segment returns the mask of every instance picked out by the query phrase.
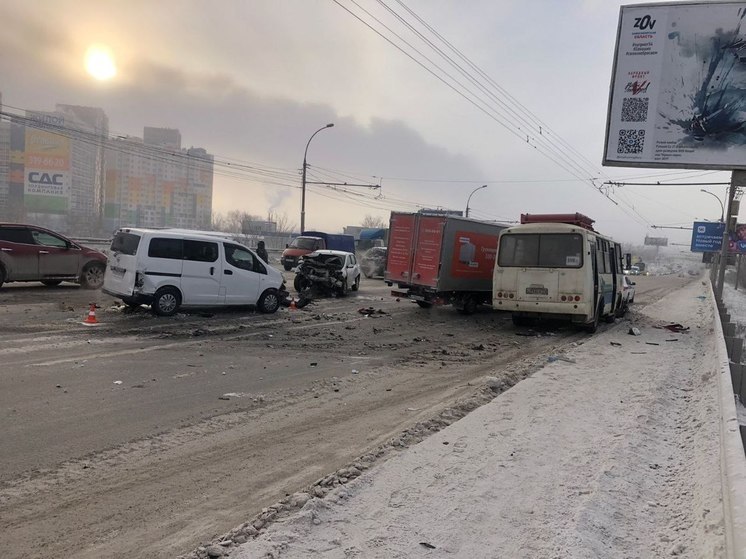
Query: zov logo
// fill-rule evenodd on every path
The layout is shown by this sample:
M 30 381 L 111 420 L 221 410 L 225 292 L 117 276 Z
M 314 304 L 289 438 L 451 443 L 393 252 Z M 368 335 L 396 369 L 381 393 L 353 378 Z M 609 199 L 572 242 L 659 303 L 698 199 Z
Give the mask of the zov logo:
M 634 28 L 639 28 L 637 29 L 644 30 L 648 29 L 653 30 L 656 20 L 651 19 L 651 15 L 646 15 L 640 18 L 635 18 Z

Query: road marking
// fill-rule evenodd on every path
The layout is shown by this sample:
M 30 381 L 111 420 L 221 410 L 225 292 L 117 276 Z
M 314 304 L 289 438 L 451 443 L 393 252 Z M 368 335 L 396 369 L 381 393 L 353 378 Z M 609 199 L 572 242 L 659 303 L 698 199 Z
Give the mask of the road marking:
M 142 348 L 114 351 L 110 351 L 103 353 L 93 353 L 69 358 L 59 359 L 30 364 L 25 366 L 41 367 L 50 366 L 79 361 L 86 359 L 105 358 L 151 352 L 158 350 L 199 344 L 203 344 L 205 340 L 201 338 L 191 341 L 183 341 Z M 319 322 L 314 321 L 313 323 L 287 327 L 287 331 L 294 331 L 314 328 L 329 327 L 328 322 L 321 321 Z M 229 341 L 251 337 L 266 335 L 267 331 L 258 331 L 256 332 L 242 333 L 235 336 L 226 337 L 221 341 Z M 335 320 L 332 324 L 343 324 L 365 320 L 369 318 L 362 316 L 346 320 Z M 130 340 L 134 338 L 120 338 L 115 341 Z M 99 343 L 108 343 L 103 340 Z M 39 349 L 37 345 L 33 350 Z

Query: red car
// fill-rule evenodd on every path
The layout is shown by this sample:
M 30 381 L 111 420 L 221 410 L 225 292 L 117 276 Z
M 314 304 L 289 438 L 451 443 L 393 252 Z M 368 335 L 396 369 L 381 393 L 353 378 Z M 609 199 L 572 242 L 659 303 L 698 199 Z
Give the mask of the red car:
M 85 247 L 55 232 L 33 225 L 0 223 L 0 287 L 3 283 L 21 281 L 38 281 L 48 286 L 55 286 L 64 281 L 78 282 L 83 288 L 96 289 L 102 287 L 107 258 L 102 252 Z

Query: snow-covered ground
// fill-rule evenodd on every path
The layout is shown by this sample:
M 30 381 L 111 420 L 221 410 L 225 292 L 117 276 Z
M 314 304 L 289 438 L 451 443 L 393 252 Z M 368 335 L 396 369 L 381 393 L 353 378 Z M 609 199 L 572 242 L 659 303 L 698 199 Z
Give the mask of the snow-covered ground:
M 454 424 L 373 467 L 321 499 L 312 497 L 301 510 L 272 524 L 255 539 L 239 547 L 231 556 L 244 559 L 264 557 L 301 558 L 401 558 L 420 557 L 575 558 L 726 557 L 726 518 L 721 467 L 720 409 L 721 341 L 714 323 L 711 290 L 705 282 L 697 281 L 632 314 L 632 321 L 642 335 L 629 335 L 625 322 L 601 332 Z M 679 334 L 656 327 L 677 322 L 690 329 Z

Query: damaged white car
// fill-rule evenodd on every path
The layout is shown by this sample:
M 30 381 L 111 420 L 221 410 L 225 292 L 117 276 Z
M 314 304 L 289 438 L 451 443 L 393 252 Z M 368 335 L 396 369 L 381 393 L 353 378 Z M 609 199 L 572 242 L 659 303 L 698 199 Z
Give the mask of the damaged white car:
M 325 294 L 345 295 L 349 290 L 357 291 L 360 285 L 361 271 L 355 255 L 348 252 L 332 250 L 319 250 L 303 256 L 295 271 L 296 275 L 294 282 L 295 289 L 300 293 L 315 292 Z

